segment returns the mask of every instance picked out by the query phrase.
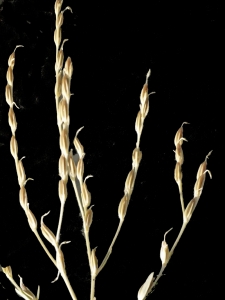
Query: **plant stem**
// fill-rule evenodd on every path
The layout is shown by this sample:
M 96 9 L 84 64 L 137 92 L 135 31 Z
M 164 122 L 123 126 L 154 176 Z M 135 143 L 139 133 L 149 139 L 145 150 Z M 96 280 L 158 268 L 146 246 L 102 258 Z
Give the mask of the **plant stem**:
M 107 262 L 112 252 L 112 249 L 115 242 L 121 229 L 123 222 L 124 221 L 120 221 L 120 223 L 119 224 L 116 232 L 109 248 L 106 255 L 105 256 L 99 268 L 98 269 L 98 275 L 99 273 L 103 268 Z

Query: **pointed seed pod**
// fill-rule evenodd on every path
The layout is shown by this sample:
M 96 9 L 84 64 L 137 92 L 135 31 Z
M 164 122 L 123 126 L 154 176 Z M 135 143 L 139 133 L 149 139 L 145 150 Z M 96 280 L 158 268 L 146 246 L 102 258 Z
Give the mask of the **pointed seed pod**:
M 182 176 L 183 176 L 182 174 L 181 167 L 180 163 L 176 163 L 175 169 L 174 172 L 174 178 L 178 185 L 180 184 L 182 180 Z
M 96 251 L 97 246 L 96 248 L 92 249 L 91 255 L 90 264 L 91 273 L 93 277 L 96 277 L 98 269 L 98 261 L 95 253 Z
M 164 240 L 162 242 L 160 253 L 160 258 L 162 262 L 162 266 L 163 265 L 167 264 L 169 257 L 169 248 L 167 243 L 166 242 L 165 238 L 168 232 L 172 230 L 172 227 L 171 229 L 167 231 L 164 235 Z
M 86 177 L 82 185 L 81 186 L 81 193 L 82 203 L 84 208 L 87 209 L 88 205 L 89 207 L 91 203 L 91 194 L 88 190 L 87 188 L 86 181 L 89 178 L 94 176 L 90 175 Z
M 68 137 L 68 133 L 67 129 L 63 129 L 60 134 L 60 139 L 59 143 L 60 145 L 60 149 L 62 153 L 66 158 L 68 157 L 69 141 Z
M 75 137 L 73 142 L 76 150 L 81 160 L 85 155 L 84 150 L 84 148 L 77 137 L 79 132 L 85 127 L 81 127 L 76 133 Z
M 135 167 L 136 171 L 138 167 L 139 167 L 141 159 L 142 159 L 142 153 L 139 148 L 135 148 L 133 151 L 132 156 L 132 165 L 134 169 Z
M 7 83 L 5 90 L 5 95 L 6 101 L 11 108 L 13 106 L 13 102 L 12 87 L 8 84 Z
M 43 219 L 44 217 L 50 213 L 50 210 L 48 213 L 44 214 L 41 218 L 41 228 L 40 226 L 43 236 L 55 247 L 57 247 L 57 243 L 56 238 L 53 232 L 44 224 Z
M 67 75 L 70 79 L 72 76 L 73 70 L 73 66 L 72 61 L 70 57 L 68 57 L 65 63 L 64 71 Z
M 138 300 L 141 300 L 145 299 L 145 298 L 149 292 L 154 281 L 154 272 L 152 272 L 148 277 L 145 282 L 140 288 L 138 292 Z
M 29 204 L 27 204 L 27 208 L 25 212 L 28 219 L 28 222 L 30 227 L 33 232 L 36 232 L 37 228 L 37 221 L 34 215 L 29 208 Z
M 76 165 L 73 158 L 73 153 L 71 149 L 69 156 L 69 173 L 72 179 L 75 179 L 76 175 Z
M 18 158 L 18 146 L 16 138 L 13 134 L 10 141 L 10 151 L 15 160 L 19 159 Z
M 77 177 L 81 185 L 83 182 L 84 166 L 83 159 L 79 159 L 78 163 L 77 164 Z
M 56 0 L 54 7 L 55 12 L 56 16 L 58 15 L 61 10 L 61 5 L 62 7 L 63 0 Z
M 197 198 L 193 198 L 188 204 L 184 212 L 184 222 L 187 223 L 189 222 L 195 208 L 197 203 Z
M 200 165 L 197 173 L 196 179 L 197 179 L 206 171 L 207 165 L 207 160 L 211 154 L 212 152 L 211 150 L 207 155 L 204 162 Z
M 89 230 L 93 220 L 93 212 L 91 208 L 91 206 L 87 211 L 86 209 L 85 216 L 85 231 L 88 232 L 89 232 Z
M 124 196 L 121 200 L 118 207 L 118 215 L 121 222 L 124 221 L 124 220 L 127 210 L 128 205 L 129 201 L 128 203 L 128 199 L 127 195 L 124 195 Z
M 8 122 L 10 126 L 12 133 L 12 135 L 16 135 L 15 134 L 17 127 L 16 117 L 14 111 L 12 107 L 10 107 L 8 114 Z
M 19 194 L 19 198 L 20 204 L 24 210 L 25 211 L 27 209 L 28 199 L 25 187 L 23 185 L 20 189 Z
M 65 181 L 61 179 L 59 182 L 58 186 L 58 190 L 59 196 L 61 203 L 65 204 L 66 198 L 67 200 L 67 188 L 66 183 Z
M 61 155 L 59 161 L 59 174 L 62 179 L 62 180 L 66 180 L 67 176 L 68 176 L 68 172 L 67 161 L 65 157 L 66 156 Z
M 126 194 L 130 195 L 133 189 L 135 180 L 135 171 L 133 168 L 129 173 L 126 180 L 125 185 L 124 194 Z
M 142 118 L 141 111 L 139 111 L 136 118 L 135 127 L 135 131 L 136 131 L 138 136 L 140 136 L 141 133 L 143 128 L 143 122 Z
M 25 184 L 26 180 L 26 176 L 22 161 L 22 160 L 24 157 L 22 158 L 16 162 L 16 167 L 18 179 L 19 186 L 21 187 Z
M 8 279 L 9 278 L 13 278 L 12 270 L 11 266 L 8 266 L 4 268 L 2 266 L 2 271 L 4 272 Z

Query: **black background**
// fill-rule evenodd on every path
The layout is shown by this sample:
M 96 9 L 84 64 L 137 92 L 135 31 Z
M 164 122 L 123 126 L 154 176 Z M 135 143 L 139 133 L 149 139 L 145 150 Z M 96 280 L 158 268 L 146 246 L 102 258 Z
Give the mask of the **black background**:
M 224 166 L 223 157 L 220 153 L 224 152 L 224 84 L 225 22 L 222 1 L 164 1 L 95 1 L 78 1 L 66 0 L 62 7 L 71 6 L 73 14 L 68 11 L 64 13 L 63 37 L 70 40 L 64 44 L 65 57 L 71 56 L 74 68 L 71 89 L 70 115 L 71 119 L 70 132 L 71 145 L 77 129 L 85 126 L 79 137 L 85 151 L 85 175 L 94 175 L 87 182 L 92 198 L 94 217 L 90 232 L 91 248 L 98 246 L 96 254 L 101 263 L 118 225 L 117 208 L 123 193 L 124 183 L 131 166 L 131 154 L 135 146 L 136 138 L 134 123 L 139 107 L 139 97 L 148 69 L 153 70 L 149 82 L 149 92 L 156 91 L 150 98 L 150 110 L 145 122 L 141 143 L 143 156 L 126 219 L 107 265 L 96 279 L 96 299 L 137 299 L 137 291 L 152 271 L 158 273 L 161 266 L 159 253 L 164 233 L 173 226 L 166 239 L 171 248 L 180 228 L 182 220 L 178 189 L 173 177 L 175 163 L 173 138 L 183 121 L 191 123 L 184 126 L 184 136 L 189 142 L 183 144 L 184 155 L 183 178 L 185 204 L 192 199 L 197 169 L 209 151 L 214 150 L 207 164 L 213 175 L 212 181 L 208 176 L 200 202 L 162 278 L 150 298 L 156 300 L 165 297 L 176 299 L 215 299 L 215 294 L 222 288 L 216 279 L 223 260 L 221 213 L 224 198 L 220 178 L 224 178 Z M 14 279 L 19 282 L 18 274 L 23 277 L 25 284 L 36 294 L 37 284 L 41 286 L 41 299 L 71 299 L 61 278 L 53 284 L 57 271 L 42 249 L 28 226 L 26 217 L 19 204 L 18 195 L 19 190 L 14 163 L 9 151 L 11 133 L 8 123 L 8 106 L 4 98 L 8 57 L 17 45 L 25 46 L 16 50 L 16 61 L 14 71 L 14 100 L 21 109 L 15 109 L 18 126 L 16 134 L 19 148 L 19 158 L 26 157 L 23 161 L 27 177 L 35 178 L 26 185 L 31 210 L 39 221 L 42 215 L 51 209 L 50 215 L 45 219 L 46 225 L 55 233 L 59 214 L 58 181 L 59 137 L 56 122 L 54 92 L 55 76 L 54 72 L 55 50 L 53 39 L 55 17 L 54 12 L 54 1 L 15 0 L 3 2 L 0 8 L 0 171 L 0 263 L 3 267 L 10 265 L 13 271 Z M 90 278 L 84 239 L 81 233 L 82 223 L 72 188 L 69 182 L 69 196 L 66 203 L 61 241 L 71 240 L 70 244 L 63 246 L 68 276 L 79 300 L 89 298 Z M 18 299 L 12 286 L 3 273 L 0 273 L 0 299 Z M 46 241 L 50 250 L 54 255 L 54 248 Z

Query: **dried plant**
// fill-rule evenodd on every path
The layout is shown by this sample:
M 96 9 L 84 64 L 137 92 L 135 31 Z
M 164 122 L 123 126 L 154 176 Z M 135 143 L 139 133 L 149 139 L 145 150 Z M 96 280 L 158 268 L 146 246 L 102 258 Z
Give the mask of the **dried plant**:
M 55 234 L 46 224 L 48 222 L 43 219 L 50 213 L 48 212 L 41 217 L 40 223 L 40 227 L 43 237 L 55 248 L 55 258 L 51 255 L 43 239 L 39 234 L 38 229 L 39 222 L 36 218 L 29 205 L 26 184 L 32 178 L 27 178 L 23 164 L 23 157 L 19 159 L 18 154 L 18 145 L 16 137 L 17 124 L 14 106 L 18 107 L 13 98 L 13 84 L 14 78 L 13 71 L 15 63 L 15 53 L 17 48 L 23 46 L 17 46 L 8 59 L 7 83 L 5 91 L 5 95 L 6 101 L 9 106 L 8 120 L 12 135 L 10 143 L 10 152 L 14 159 L 19 186 L 19 198 L 20 204 L 27 218 L 28 224 L 46 253 L 57 269 L 58 273 L 54 281 L 60 276 L 62 277 L 70 294 L 72 299 L 76 300 L 81 298 L 76 296 L 75 292 L 71 285 L 66 271 L 66 267 L 62 245 L 69 243 L 69 241 L 60 241 L 60 235 L 63 222 L 64 209 L 67 202 L 67 185 L 71 182 L 74 190 L 83 224 L 83 233 L 85 238 L 87 254 L 90 270 L 91 279 L 90 300 L 96 300 L 95 291 L 95 284 L 97 276 L 102 270 L 106 264 L 112 252 L 114 245 L 123 225 L 133 191 L 138 169 L 142 158 L 142 153 L 140 149 L 140 142 L 145 119 L 149 111 L 149 96 L 155 92 L 149 93 L 148 88 L 148 82 L 151 72 L 149 69 L 140 96 L 140 109 L 137 115 L 135 123 L 135 129 L 137 136 L 136 144 L 132 154 L 132 166 L 125 181 L 124 194 L 118 205 L 118 212 L 119 224 L 111 243 L 105 256 L 101 263 L 98 263 L 96 249 L 91 245 L 89 235 L 90 228 L 93 220 L 92 200 L 90 191 L 88 190 L 87 181 L 93 175 L 89 175 L 84 178 L 84 161 L 85 155 L 84 148 L 78 137 L 79 134 L 83 127 L 77 130 L 73 143 L 76 151 L 76 155 L 69 149 L 70 145 L 69 134 L 70 119 L 69 110 L 71 93 L 70 90 L 73 68 L 72 62 L 69 56 L 64 63 L 64 54 L 63 49 L 64 43 L 68 40 L 62 40 L 62 29 L 64 14 L 66 10 L 72 11 L 70 7 L 61 10 L 63 0 L 56 0 L 55 4 L 56 26 L 54 34 L 54 40 L 56 48 L 55 77 L 56 75 L 55 92 L 55 97 L 58 131 L 59 129 L 59 143 L 61 154 L 59 158 L 58 168 L 60 179 L 58 185 L 58 194 L 60 201 L 60 211 L 57 229 Z M 182 166 L 184 159 L 182 144 L 186 140 L 183 136 L 183 126 L 188 123 L 184 122 L 178 130 L 175 136 L 174 142 L 175 146 L 175 157 L 176 163 L 174 173 L 174 178 L 178 186 L 182 211 L 183 223 L 179 233 L 174 243 L 170 249 L 165 238 L 172 228 L 167 231 L 164 235 L 159 255 L 161 260 L 162 266 L 157 276 L 153 271 L 140 288 L 137 294 L 138 300 L 144 300 L 152 292 L 170 260 L 179 241 L 186 227 L 189 222 L 198 203 L 205 183 L 206 173 L 212 178 L 211 174 L 207 167 L 207 161 L 212 151 L 207 154 L 203 163 L 199 166 L 194 187 L 194 193 L 193 198 L 186 206 L 184 202 L 182 186 Z M 6 266 L 1 269 L 13 285 L 18 295 L 24 299 L 39 299 L 40 295 L 40 286 L 38 290 L 35 295 L 29 288 L 25 286 L 21 277 L 19 286 L 13 277 L 11 266 Z

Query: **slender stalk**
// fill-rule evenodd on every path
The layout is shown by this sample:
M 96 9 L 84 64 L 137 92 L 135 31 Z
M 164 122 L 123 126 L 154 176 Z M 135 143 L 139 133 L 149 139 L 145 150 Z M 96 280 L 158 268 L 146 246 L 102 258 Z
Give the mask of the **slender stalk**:
M 38 232 L 36 231 L 34 231 L 34 233 L 36 236 L 39 242 L 46 253 L 49 257 L 56 267 L 57 267 L 56 261 L 50 253 L 45 245 Z
M 61 273 L 61 275 L 66 285 L 71 296 L 73 300 L 77 300 L 76 294 L 75 294 L 74 290 L 73 290 L 69 280 L 67 276 L 66 271 L 65 273 Z
M 99 273 L 103 268 L 107 262 L 112 252 L 112 249 L 115 242 L 121 229 L 123 223 L 121 220 L 118 226 L 117 230 L 112 241 L 106 254 L 99 268 L 98 269 L 98 275 Z
M 65 204 L 64 202 L 61 202 L 60 210 L 60 214 L 59 218 L 57 231 L 56 238 L 57 243 L 59 242 L 60 234 L 62 223 L 63 216 Z
M 182 187 L 182 183 L 181 181 L 178 185 L 179 190 L 180 198 L 181 205 L 183 218 L 184 218 L 184 213 L 185 209 L 184 204 L 183 192 Z
M 95 282 L 96 276 L 91 276 L 91 289 L 90 296 L 90 300 L 94 300 L 95 290 Z

